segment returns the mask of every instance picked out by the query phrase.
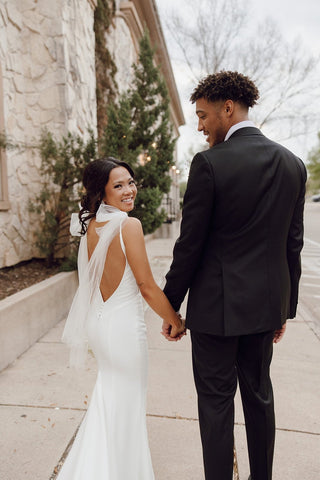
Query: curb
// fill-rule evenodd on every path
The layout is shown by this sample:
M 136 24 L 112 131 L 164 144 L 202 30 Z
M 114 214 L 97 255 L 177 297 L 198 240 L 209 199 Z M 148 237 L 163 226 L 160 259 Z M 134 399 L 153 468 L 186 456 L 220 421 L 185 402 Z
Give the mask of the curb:
M 0 301 L 0 371 L 16 360 L 20 355 L 28 349 L 51 328 L 55 325 L 67 315 L 69 309 L 78 284 L 77 271 L 71 272 L 61 272 L 48 279 L 31 286 Z

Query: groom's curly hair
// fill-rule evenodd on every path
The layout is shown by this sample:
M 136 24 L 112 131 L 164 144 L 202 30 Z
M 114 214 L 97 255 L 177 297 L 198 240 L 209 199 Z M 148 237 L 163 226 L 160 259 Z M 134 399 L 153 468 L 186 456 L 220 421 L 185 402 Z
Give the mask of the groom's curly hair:
M 224 101 L 229 100 L 240 103 L 248 107 L 252 107 L 256 104 L 259 97 L 259 92 L 253 81 L 246 76 L 235 71 L 221 71 L 217 73 L 209 75 L 200 81 L 198 85 L 194 90 L 190 98 L 191 103 L 195 103 L 198 99 L 203 98 L 210 102 L 215 102 L 220 100 Z

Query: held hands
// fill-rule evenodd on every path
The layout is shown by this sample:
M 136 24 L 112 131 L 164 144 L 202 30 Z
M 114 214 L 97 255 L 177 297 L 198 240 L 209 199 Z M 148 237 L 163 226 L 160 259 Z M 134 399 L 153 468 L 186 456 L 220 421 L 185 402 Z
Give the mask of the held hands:
M 186 333 L 185 320 L 181 318 L 181 315 L 177 315 L 177 316 L 179 320 L 178 325 L 172 325 L 164 321 L 163 322 L 161 335 L 162 334 L 167 340 L 172 341 L 177 341 L 181 339 Z
M 180 321 L 180 326 L 172 325 L 164 321 L 163 322 L 161 334 L 169 341 L 176 341 L 180 340 L 183 336 L 187 334 L 186 332 L 185 321 L 179 313 L 178 317 Z M 281 329 L 275 331 L 274 334 L 273 343 L 278 343 L 283 337 L 285 333 L 286 327 L 286 322 Z

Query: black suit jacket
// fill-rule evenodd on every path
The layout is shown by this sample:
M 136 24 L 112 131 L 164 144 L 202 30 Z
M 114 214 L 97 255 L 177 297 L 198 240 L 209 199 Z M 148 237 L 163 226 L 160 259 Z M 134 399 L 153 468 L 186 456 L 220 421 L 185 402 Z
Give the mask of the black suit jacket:
M 257 128 L 247 127 L 238 130 L 226 141 L 196 155 L 192 161 L 182 214 L 181 232 L 174 248 L 172 265 L 166 277 L 167 282 L 164 291 L 175 310 L 178 310 L 188 290 L 187 327 L 193 330 L 211 334 L 231 336 L 257 333 L 280 328 L 286 319 L 295 317 L 298 295 L 298 284 L 301 273 L 300 254 L 303 244 L 303 215 L 305 191 L 306 170 L 302 161 L 284 147 L 266 138 Z

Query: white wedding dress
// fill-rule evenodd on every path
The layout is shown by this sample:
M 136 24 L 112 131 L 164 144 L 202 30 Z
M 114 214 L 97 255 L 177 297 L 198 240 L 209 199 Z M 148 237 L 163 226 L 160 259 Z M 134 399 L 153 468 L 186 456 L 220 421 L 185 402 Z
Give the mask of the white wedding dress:
M 142 299 L 133 274 L 126 258 L 126 266 L 119 286 L 107 300 L 103 301 L 99 286 L 93 293 L 92 299 L 85 321 L 88 343 L 94 354 L 98 365 L 98 375 L 88 410 L 80 427 L 71 450 L 57 477 L 58 480 L 153 480 L 154 476 L 148 442 L 146 424 L 146 394 L 148 358 L 146 332 Z M 125 256 L 126 254 L 121 232 L 122 219 L 120 217 L 119 226 L 120 243 Z M 81 240 L 86 248 L 86 235 Z M 99 233 L 100 237 L 96 250 L 104 235 Z M 97 259 L 104 263 L 106 251 L 103 258 Z

